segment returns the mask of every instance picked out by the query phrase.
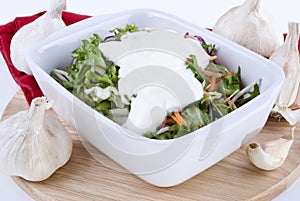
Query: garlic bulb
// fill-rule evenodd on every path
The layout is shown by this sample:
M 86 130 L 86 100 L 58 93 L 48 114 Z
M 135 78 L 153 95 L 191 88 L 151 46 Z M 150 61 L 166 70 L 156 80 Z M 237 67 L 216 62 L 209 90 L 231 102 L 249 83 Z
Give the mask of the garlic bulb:
M 57 169 L 65 164 L 70 158 L 72 150 L 72 139 L 67 131 L 56 117 L 45 111 L 51 107 L 44 97 L 34 98 L 29 109 L 24 111 L 21 111 L 0 123 L 0 172 L 14 176 L 20 176 L 25 179 L 31 181 L 39 181 L 44 180 L 51 176 Z
M 277 27 L 271 16 L 261 7 L 261 0 L 245 0 L 245 2 L 239 6 L 230 9 L 222 16 L 218 19 L 213 28 L 213 32 L 217 33 L 247 48 L 265 57 L 269 57 L 283 42 L 283 38 Z
M 299 83 L 300 85 L 300 67 L 298 47 L 299 35 L 299 23 L 291 22 L 289 24 L 289 31 L 286 40 L 282 46 L 281 46 L 271 55 L 270 60 L 278 64 L 283 70 L 285 74 L 285 79 L 281 90 L 274 107 L 272 111 L 274 113 L 278 113 L 284 117 L 292 126 L 299 120 L 300 104 Z
M 32 75 L 31 71 L 28 66 L 25 59 L 27 53 L 29 49 L 45 38 L 52 33 L 66 26 L 61 18 L 62 11 L 66 6 L 66 0 L 53 0 L 50 5 L 48 11 L 43 15 L 34 21 L 24 26 L 16 32 L 12 39 L 10 48 L 11 54 L 11 58 L 12 62 L 17 69 L 26 73 L 27 74 Z
M 291 132 L 287 135 L 280 138 L 276 140 L 267 142 L 263 144 L 262 145 L 256 142 L 250 143 L 246 148 L 246 152 L 251 162 L 257 167 L 264 170 L 273 170 L 280 167 L 284 162 L 287 157 L 294 140 L 294 133 L 295 127 L 291 127 Z

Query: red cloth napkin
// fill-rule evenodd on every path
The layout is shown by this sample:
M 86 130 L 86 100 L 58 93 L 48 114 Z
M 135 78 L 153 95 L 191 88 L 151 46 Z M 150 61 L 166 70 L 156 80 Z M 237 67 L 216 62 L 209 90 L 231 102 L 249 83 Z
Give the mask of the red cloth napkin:
M 29 105 L 33 98 L 42 96 L 43 94 L 36 81 L 34 77 L 26 74 L 17 70 L 11 61 L 10 54 L 10 43 L 12 38 L 17 31 L 23 26 L 33 21 L 44 14 L 46 12 L 41 12 L 32 16 L 20 17 L 15 18 L 15 20 L 4 25 L 0 26 L 0 50 L 2 54 L 10 72 L 12 76 L 16 82 L 21 88 Z M 68 12 L 63 12 L 62 18 L 66 25 L 69 25 L 87 18 L 91 16 L 81 15 Z

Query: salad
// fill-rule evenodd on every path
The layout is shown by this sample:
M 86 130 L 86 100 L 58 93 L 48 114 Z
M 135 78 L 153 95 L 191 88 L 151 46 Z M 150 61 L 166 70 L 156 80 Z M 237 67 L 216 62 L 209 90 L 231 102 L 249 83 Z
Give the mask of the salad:
M 196 55 L 191 54 L 186 57 L 184 67 L 187 71 L 191 72 L 194 78 L 198 81 L 203 93 L 202 97 L 186 105 L 180 110 L 168 111 L 165 116 L 163 121 L 153 130 L 142 133 L 145 137 L 163 140 L 177 138 L 196 130 L 224 116 L 245 104 L 260 94 L 259 86 L 260 78 L 244 88 L 241 79 L 242 66 L 235 72 L 222 65 L 216 63 L 217 54 L 217 50 L 213 44 L 209 44 L 200 36 L 194 36 L 187 33 L 181 38 L 187 38 L 195 41 L 198 45 L 204 49 L 210 60 L 207 66 L 203 68 L 199 65 Z M 51 76 L 64 87 L 91 107 L 113 121 L 121 125 L 125 125 L 132 110 L 132 104 L 140 94 L 124 94 L 120 93 L 120 70 L 122 67 L 106 57 L 99 47 L 99 45 L 122 40 L 122 37 L 130 33 L 141 32 L 135 24 L 128 24 L 123 28 L 116 28 L 110 31 L 112 35 L 102 38 L 96 33 L 87 40 L 83 40 L 81 45 L 72 52 L 73 60 L 70 66 L 66 66 L 63 70 L 59 69 L 55 69 L 51 72 Z

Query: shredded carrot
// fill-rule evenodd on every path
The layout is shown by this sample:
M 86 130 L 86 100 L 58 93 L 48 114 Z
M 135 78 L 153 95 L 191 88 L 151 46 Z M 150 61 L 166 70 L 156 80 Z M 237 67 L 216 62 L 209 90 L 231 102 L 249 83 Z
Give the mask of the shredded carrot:
M 208 93 L 204 93 L 203 95 L 205 98 L 209 98 L 209 94 Z
M 210 90 L 213 91 L 215 90 L 216 84 L 216 77 L 213 76 L 211 79 L 211 83 Z
M 221 78 L 223 78 L 227 76 L 229 74 L 227 73 L 223 73 L 222 75 L 221 73 Z
M 172 124 L 176 123 L 172 118 L 168 117 L 165 122 L 167 124 Z
M 236 105 L 234 103 L 230 98 L 231 97 L 227 97 L 225 100 L 225 102 L 227 102 L 229 106 L 230 106 L 234 109 L 237 109 Z
M 210 83 L 209 85 L 207 85 L 204 89 L 205 91 L 206 89 L 206 91 L 210 89 L 211 85 Z
M 191 59 L 187 58 L 186 60 L 186 64 L 192 64 L 192 63 Z
M 166 118 L 162 124 L 161 127 L 162 128 L 173 125 L 176 123 L 173 118 L 172 118 L 168 116 L 167 118 L 166 116 Z
M 213 91 L 217 90 L 222 81 L 221 79 L 217 79 L 219 78 L 217 77 L 212 76 L 210 79 L 210 84 L 209 84 L 203 89 L 207 91 L 208 90 Z
M 181 126 L 182 125 L 186 125 L 187 123 L 186 122 L 182 117 L 179 112 L 174 112 L 172 116 L 171 114 L 172 119 L 179 125 Z
M 223 78 L 227 76 L 229 73 L 231 76 L 235 73 L 231 70 L 227 73 L 225 73 L 221 74 L 222 79 Z
M 216 54 L 215 56 L 211 56 L 210 59 L 212 61 L 216 60 L 217 58 Z

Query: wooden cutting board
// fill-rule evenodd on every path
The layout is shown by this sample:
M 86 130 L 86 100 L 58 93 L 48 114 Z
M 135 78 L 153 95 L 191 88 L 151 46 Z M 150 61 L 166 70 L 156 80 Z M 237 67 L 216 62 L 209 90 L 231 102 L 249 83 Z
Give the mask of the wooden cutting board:
M 300 174 L 300 132 L 298 123 L 295 133 L 295 141 L 291 149 L 288 157 L 283 166 L 276 170 L 272 171 L 265 171 L 255 168 L 249 161 L 245 153 L 245 147 L 241 148 L 220 162 L 189 180 L 177 186 L 168 188 L 161 188 L 153 186 L 145 182 L 134 175 L 128 173 L 108 158 L 103 155 L 101 163 L 97 162 L 86 150 L 79 139 L 77 133 L 65 124 L 65 125 L 72 135 L 74 145 L 72 155 L 70 161 L 64 166 L 58 170 L 47 180 L 40 182 L 30 182 L 18 177 L 13 177 L 14 181 L 35 200 L 76 200 L 80 201 L 87 200 L 172 200 L 203 200 L 207 201 L 224 200 L 232 201 L 237 200 L 269 200 L 275 197 L 291 185 Z M 278 138 L 283 134 L 289 131 L 289 124 L 285 120 L 280 121 L 270 118 L 261 133 L 257 136 L 256 140 L 260 141 L 264 141 L 271 138 Z M 17 112 L 28 108 L 27 104 L 21 92 L 18 92 L 10 102 L 5 111 L 3 118 L 6 118 Z

